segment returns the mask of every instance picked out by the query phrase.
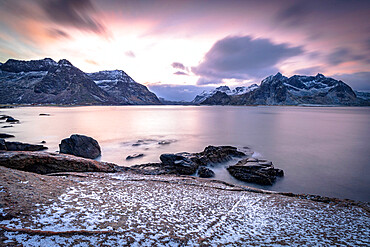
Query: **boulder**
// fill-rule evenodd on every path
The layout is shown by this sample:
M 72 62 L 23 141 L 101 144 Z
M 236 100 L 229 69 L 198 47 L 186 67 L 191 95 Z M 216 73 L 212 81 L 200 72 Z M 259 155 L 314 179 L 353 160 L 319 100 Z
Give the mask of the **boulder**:
M 16 136 L 4 133 L 0 133 L 0 138 L 9 138 L 14 137 Z
M 76 134 L 72 134 L 69 138 L 63 139 L 59 145 L 60 151 L 60 153 L 70 154 L 81 157 L 87 158 L 94 159 L 100 156 L 101 154 L 101 150 L 99 145 L 97 141 L 94 139 L 90 137 L 82 135 Z
M 199 168 L 198 171 L 198 176 L 204 178 L 210 178 L 215 176 L 215 173 L 210 169 L 206 167 L 203 167 L 203 166 Z
M 14 169 L 41 174 L 55 173 L 60 172 L 114 172 L 123 171 L 127 168 L 117 166 L 117 165 L 111 163 L 103 162 L 77 157 L 71 155 L 50 153 L 44 152 L 20 152 L 4 151 L 0 151 L 0 166 L 2 166 Z
M 251 183 L 254 183 L 262 185 L 272 185 L 275 181 L 277 177 L 285 176 L 283 170 L 274 168 L 272 162 L 264 160 L 260 160 L 252 158 L 248 158 L 240 161 L 236 164 L 228 167 L 227 169 L 232 176 L 239 180 Z
M 48 149 L 48 148 L 42 145 L 38 145 L 25 143 L 19 142 L 11 142 L 5 141 L 6 150 L 9 151 L 39 151 Z

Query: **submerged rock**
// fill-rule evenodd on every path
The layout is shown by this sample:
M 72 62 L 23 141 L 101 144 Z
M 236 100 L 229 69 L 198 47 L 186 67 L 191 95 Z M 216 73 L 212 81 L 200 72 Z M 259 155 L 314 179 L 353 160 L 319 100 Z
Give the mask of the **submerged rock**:
M 252 158 L 248 158 L 240 161 L 237 164 L 229 166 L 227 169 L 232 176 L 242 181 L 264 185 L 272 185 L 275 181 L 277 177 L 285 176 L 283 170 L 274 168 L 272 162 L 264 160 L 260 160 Z
M 4 133 L 0 133 L 0 138 L 7 138 L 16 137 L 13 135 Z
M 135 154 L 127 156 L 126 159 L 127 160 L 138 158 L 142 157 L 145 155 L 141 153 L 139 154 Z
M 199 168 L 198 172 L 198 176 L 202 178 L 210 178 L 215 176 L 215 173 L 210 169 L 202 166 L 202 167 Z
M 60 151 L 60 153 L 70 154 L 81 157 L 87 158 L 94 159 L 100 156 L 101 154 L 101 150 L 99 145 L 97 141 L 94 139 L 90 137 L 82 135 L 77 134 L 73 134 L 69 138 L 63 139 L 59 145 Z
M 19 123 L 19 120 L 16 119 L 12 117 L 8 116 L 6 120 L 6 122 L 15 123 Z
M 11 151 L 40 151 L 48 149 L 48 148 L 42 145 L 38 145 L 26 143 L 18 142 L 11 142 L 5 141 L 5 143 L 6 149 L 4 150 Z

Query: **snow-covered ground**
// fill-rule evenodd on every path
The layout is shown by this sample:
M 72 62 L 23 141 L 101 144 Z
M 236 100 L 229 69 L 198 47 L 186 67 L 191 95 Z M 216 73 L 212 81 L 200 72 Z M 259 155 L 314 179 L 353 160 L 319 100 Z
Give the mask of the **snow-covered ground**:
M 154 176 L 128 174 L 91 174 L 87 177 L 67 177 L 75 182 L 62 194 L 51 202 L 36 205 L 35 209 L 31 214 L 0 221 L 3 233 L 3 245 L 42 246 L 64 246 L 68 245 L 85 246 L 121 246 L 125 245 L 138 246 L 151 246 L 155 245 L 172 246 L 187 246 L 208 245 L 212 246 L 261 245 L 292 245 L 297 246 L 306 245 L 369 246 L 370 224 L 368 212 L 361 207 L 318 202 L 275 194 L 252 193 L 238 186 L 231 186 L 205 179 L 195 179 L 187 177 Z

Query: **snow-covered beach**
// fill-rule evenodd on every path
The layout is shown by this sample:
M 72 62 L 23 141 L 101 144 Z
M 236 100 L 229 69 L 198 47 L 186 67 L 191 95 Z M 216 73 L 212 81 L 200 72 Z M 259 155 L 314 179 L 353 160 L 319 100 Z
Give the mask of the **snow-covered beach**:
M 145 176 L 128 172 L 120 173 L 73 173 L 57 177 L 35 174 L 1 167 L 0 202 L 3 205 L 0 224 L 0 244 L 4 246 L 64 246 L 68 245 L 85 246 L 150 246 L 154 244 L 168 246 L 272 245 L 322 245 L 365 246 L 370 244 L 369 233 L 370 225 L 368 204 L 336 199 L 314 201 L 315 197 L 300 195 L 288 196 L 272 192 L 266 192 L 246 187 L 231 185 L 213 180 L 182 176 Z

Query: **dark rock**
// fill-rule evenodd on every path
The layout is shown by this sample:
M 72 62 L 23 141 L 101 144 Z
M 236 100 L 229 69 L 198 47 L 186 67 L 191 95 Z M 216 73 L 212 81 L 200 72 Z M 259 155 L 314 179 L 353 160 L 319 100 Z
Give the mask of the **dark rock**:
M 7 122 L 13 123 L 17 123 L 20 121 L 16 119 L 14 119 L 14 118 L 9 116 L 6 121 Z
M 277 176 L 283 176 L 284 174 L 283 170 L 279 169 L 275 169 L 272 163 L 268 161 L 264 160 L 260 160 L 252 158 L 248 158 L 240 161 L 235 165 L 229 166 L 227 169 L 232 176 L 238 179 L 246 182 L 259 184 L 262 185 L 272 185 L 275 181 Z
M 0 166 L 4 166 L 9 168 L 31 172 L 42 174 L 54 173 L 59 172 L 114 172 L 123 171 L 127 169 L 116 165 L 111 163 L 103 162 L 82 158 L 76 157 L 71 155 L 61 154 L 57 154 L 42 152 L 16 152 L 2 151 L 0 154 Z
M 145 155 L 141 153 L 139 154 L 135 154 L 127 156 L 126 159 L 127 160 L 138 158 L 142 157 Z
M 48 148 L 42 145 L 37 145 L 25 143 L 17 142 L 10 142 L 6 141 L 5 143 L 6 147 L 6 150 L 11 151 L 39 151 L 48 149 Z
M 11 116 L 4 115 L 0 115 L 0 120 L 5 120 L 11 117 Z
M 40 113 L 39 116 L 50 116 L 50 114 L 44 113 Z
M 60 151 L 60 153 L 70 154 L 81 157 L 87 158 L 94 159 L 100 156 L 101 155 L 101 151 L 100 147 L 98 143 L 95 139 L 83 135 L 73 134 L 69 138 L 63 139 L 59 145 Z
M 164 167 L 170 171 L 170 173 L 175 173 L 185 175 L 191 175 L 195 173 L 199 165 L 191 160 L 188 153 L 181 153 L 177 154 L 163 154 L 159 157 Z
M 14 137 L 16 136 L 4 133 L 0 133 L 0 138 L 9 138 Z
M 7 126 L 2 126 L 2 128 L 9 128 L 14 126 L 11 125 L 5 125 Z
M 233 157 L 241 157 L 245 156 L 245 153 L 238 151 L 236 147 L 228 146 L 209 146 L 205 148 L 203 152 L 195 154 L 195 159 L 193 159 L 201 165 L 205 166 L 211 163 L 218 163 L 230 161 Z
M 210 178 L 215 176 L 215 173 L 211 170 L 208 168 L 202 166 L 202 168 L 201 166 L 198 170 L 198 176 L 204 178 Z
M 172 154 L 162 154 L 160 157 L 161 163 L 154 163 L 138 165 L 133 167 L 138 171 L 140 170 L 142 173 L 155 175 L 162 174 L 190 175 L 195 174 L 200 167 L 210 165 L 214 163 L 218 163 L 228 161 L 232 159 L 232 157 L 241 157 L 246 155 L 242 152 L 238 151 L 236 147 L 226 146 L 221 146 L 217 147 L 213 146 L 207 146 L 203 152 L 199 153 L 185 153 L 187 152 Z
M 7 150 L 6 146 L 5 141 L 4 139 L 0 139 L 0 150 Z
M 41 141 L 42 144 L 45 144 L 47 142 L 45 141 Z
M 159 141 L 158 144 L 161 145 L 166 145 L 171 144 L 171 142 L 169 141 L 162 140 L 164 141 Z

